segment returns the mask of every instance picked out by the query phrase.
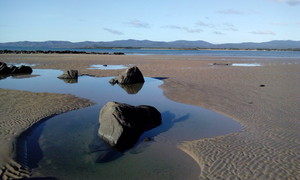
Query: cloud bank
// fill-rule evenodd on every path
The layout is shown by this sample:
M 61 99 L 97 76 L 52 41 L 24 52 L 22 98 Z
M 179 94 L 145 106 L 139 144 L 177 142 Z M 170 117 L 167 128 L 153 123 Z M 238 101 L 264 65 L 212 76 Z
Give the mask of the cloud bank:
M 168 26 L 164 26 L 161 28 L 165 28 L 172 29 L 181 30 L 185 31 L 189 33 L 198 33 L 202 32 L 202 29 L 194 28 L 189 28 L 184 26 L 172 25 L 166 25 Z
M 138 20 L 133 20 L 127 23 L 128 24 L 134 27 L 139 28 L 150 28 L 150 25 L 146 22 L 145 22 Z

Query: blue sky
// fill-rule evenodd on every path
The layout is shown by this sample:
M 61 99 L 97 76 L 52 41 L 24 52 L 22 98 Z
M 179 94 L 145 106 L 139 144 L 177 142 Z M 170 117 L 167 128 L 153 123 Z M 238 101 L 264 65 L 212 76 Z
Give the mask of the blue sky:
M 215 43 L 261 42 L 273 40 L 300 40 L 300 0 L 189 0 L 84 0 L 0 0 L 0 42 L 30 41 L 62 40 L 75 42 L 84 41 L 108 41 L 129 39 L 163 41 L 186 40 L 202 40 Z

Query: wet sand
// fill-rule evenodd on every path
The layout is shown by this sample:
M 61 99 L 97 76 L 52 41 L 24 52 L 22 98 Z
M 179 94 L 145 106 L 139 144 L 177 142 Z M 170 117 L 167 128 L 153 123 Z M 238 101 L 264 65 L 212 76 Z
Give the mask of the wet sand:
M 191 156 L 199 165 L 201 173 L 199 179 L 228 179 L 232 178 L 239 179 L 298 179 L 300 175 L 300 93 L 300 64 L 293 64 L 298 60 L 292 59 L 242 58 L 191 56 L 161 56 L 153 55 L 149 56 L 77 55 L 44 55 L 34 54 L 32 55 L 0 55 L 0 61 L 16 63 L 22 63 L 37 64 L 34 68 L 57 69 L 78 69 L 81 74 L 88 74 L 98 76 L 115 76 L 122 70 L 103 70 L 87 69 L 91 64 L 126 65 L 137 65 L 146 77 L 167 77 L 161 87 L 167 97 L 175 101 L 203 107 L 223 114 L 239 122 L 244 127 L 241 131 L 219 137 L 184 142 L 177 146 Z M 239 67 L 220 65 L 212 65 L 212 63 L 262 63 L 260 67 Z M 5 116 L 5 121 L 9 121 L 9 116 Z M 2 116 L 2 105 L 0 111 Z

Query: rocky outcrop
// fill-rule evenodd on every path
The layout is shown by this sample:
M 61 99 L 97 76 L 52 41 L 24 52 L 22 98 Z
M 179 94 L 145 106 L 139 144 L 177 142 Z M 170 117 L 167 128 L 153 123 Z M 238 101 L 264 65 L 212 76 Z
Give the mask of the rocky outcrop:
M 128 84 L 143 83 L 145 82 L 144 78 L 141 72 L 138 67 L 134 66 L 135 67 L 131 67 L 122 72 L 121 74 L 114 78 L 110 80 L 111 85 L 112 84 L 117 84 L 115 83 L 122 84 Z
M 60 76 L 57 78 L 64 79 L 78 79 L 78 70 L 68 70 L 64 72 L 65 73 Z
M 21 74 L 31 74 L 32 72 L 32 68 L 29 66 L 25 66 L 23 65 L 19 67 L 13 66 L 8 67 L 6 63 L 2 62 L 0 62 L 0 75 L 4 75 Z
M 161 124 L 161 115 L 159 111 L 155 108 L 151 106 L 143 105 L 137 106 L 133 106 L 126 104 L 115 102 L 109 102 L 101 109 L 99 118 L 100 126 L 98 131 L 98 135 L 111 146 L 118 150 L 122 152 L 134 146 L 143 132 L 149 130 L 158 126 Z

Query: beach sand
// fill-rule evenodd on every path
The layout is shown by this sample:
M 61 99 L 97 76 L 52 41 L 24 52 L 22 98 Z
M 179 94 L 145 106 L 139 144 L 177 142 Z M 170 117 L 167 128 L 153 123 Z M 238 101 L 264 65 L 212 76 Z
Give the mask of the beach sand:
M 88 74 L 98 76 L 116 76 L 121 70 L 94 70 L 87 69 L 91 64 L 126 65 L 137 65 L 146 77 L 167 77 L 161 87 L 168 98 L 175 101 L 203 107 L 225 115 L 237 121 L 242 125 L 242 129 L 238 132 L 218 137 L 183 142 L 177 146 L 189 155 L 199 164 L 200 170 L 199 179 L 299 179 L 300 175 L 300 78 L 300 65 L 294 63 L 300 59 L 282 59 L 226 57 L 182 56 L 161 56 L 155 55 L 141 56 L 89 55 L 44 55 L 35 54 L 31 55 L 0 55 L 0 61 L 16 63 L 22 63 L 37 64 L 34 68 L 57 69 L 78 69 L 81 74 Z M 253 67 L 239 67 L 220 65 L 212 65 L 212 63 L 234 63 L 261 63 L 263 66 Z M 5 116 L 5 120 L 9 122 L 9 116 Z

